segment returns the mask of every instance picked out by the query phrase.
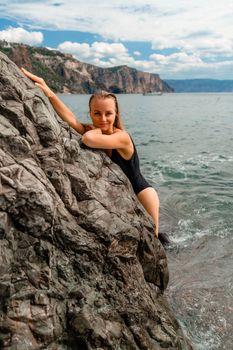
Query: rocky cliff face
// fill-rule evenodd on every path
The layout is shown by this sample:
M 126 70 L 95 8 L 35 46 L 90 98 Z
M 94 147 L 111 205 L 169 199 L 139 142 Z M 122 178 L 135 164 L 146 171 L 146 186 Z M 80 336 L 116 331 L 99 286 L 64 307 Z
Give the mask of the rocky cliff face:
M 103 152 L 81 147 L 79 135 L 58 119 L 45 97 L 19 70 L 5 55 L 0 54 L 0 234 L 0 347 L 6 350 L 34 350 L 39 349 L 58 350 L 117 349 L 122 350 L 155 349 L 191 349 L 184 337 L 178 323 L 172 315 L 163 294 L 168 282 L 168 273 L 166 255 L 159 241 L 155 239 L 151 222 L 136 198 L 127 179 L 119 168 Z
M 54 51 L 43 48 L 34 48 L 26 45 L 12 44 L 10 45 L 0 41 L 0 50 L 9 56 L 10 59 L 20 67 L 24 67 L 42 77 L 49 84 L 51 88 L 58 92 L 84 93 L 88 94 L 100 89 L 116 93 L 139 93 L 155 91 L 170 92 L 174 90 L 167 84 L 161 80 L 157 74 L 152 74 L 138 71 L 135 69 L 124 66 L 109 68 L 102 68 L 75 60 L 71 55 L 65 55 L 58 51 Z

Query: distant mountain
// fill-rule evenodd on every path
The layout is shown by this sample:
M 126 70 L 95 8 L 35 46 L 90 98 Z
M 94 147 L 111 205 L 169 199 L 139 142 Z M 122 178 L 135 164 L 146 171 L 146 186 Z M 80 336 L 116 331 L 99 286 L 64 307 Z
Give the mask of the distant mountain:
M 166 80 L 166 83 L 170 86 L 176 91 L 174 92 L 233 92 L 233 80 L 225 80 L 205 79 L 189 79 L 185 80 Z
M 20 67 L 24 67 L 35 74 L 41 76 L 55 92 L 85 93 L 90 94 L 98 90 L 104 90 L 115 93 L 134 93 L 153 92 L 157 91 L 164 92 L 173 92 L 173 90 L 168 84 L 161 80 L 158 74 L 152 74 L 136 70 L 125 65 L 111 68 L 102 68 L 90 64 L 84 63 L 74 59 L 72 55 L 64 54 L 56 50 L 51 50 L 44 48 L 32 47 L 27 45 L 8 43 L 4 41 L 0 41 L 0 50 L 4 53 L 14 62 Z

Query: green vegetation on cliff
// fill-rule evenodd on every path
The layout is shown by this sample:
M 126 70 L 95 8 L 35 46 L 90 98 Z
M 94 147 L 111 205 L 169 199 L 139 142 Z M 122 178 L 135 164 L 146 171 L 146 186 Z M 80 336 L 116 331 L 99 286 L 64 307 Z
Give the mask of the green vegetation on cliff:
M 55 92 L 59 92 L 84 93 L 88 94 L 100 89 L 116 93 L 142 93 L 146 91 L 152 91 L 171 92 L 174 90 L 160 79 L 158 75 L 145 72 L 138 71 L 125 65 L 108 68 L 102 68 L 76 60 L 72 55 L 64 54 L 56 50 L 13 43 L 8 43 L 4 41 L 0 41 L 0 50 L 5 54 L 20 67 L 24 67 L 35 74 L 42 77 Z

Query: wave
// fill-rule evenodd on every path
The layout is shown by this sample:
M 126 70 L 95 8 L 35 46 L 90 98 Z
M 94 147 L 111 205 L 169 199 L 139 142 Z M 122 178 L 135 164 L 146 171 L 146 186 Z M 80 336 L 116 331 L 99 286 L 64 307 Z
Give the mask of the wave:
M 212 194 L 202 193 L 194 191 L 172 192 L 168 191 L 165 195 L 159 196 L 162 197 L 160 211 L 160 228 L 161 232 L 167 232 L 175 246 L 189 246 L 195 241 L 203 237 L 208 241 L 210 237 L 216 237 L 223 238 L 232 236 L 233 218 L 232 219 L 233 202 L 226 196 L 225 201 L 223 196 L 221 195 L 219 201 L 217 198 L 216 193 Z

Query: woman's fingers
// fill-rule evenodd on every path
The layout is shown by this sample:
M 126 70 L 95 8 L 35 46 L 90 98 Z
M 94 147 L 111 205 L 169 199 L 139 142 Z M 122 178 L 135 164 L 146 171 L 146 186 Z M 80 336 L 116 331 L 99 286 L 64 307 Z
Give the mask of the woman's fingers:
M 159 233 L 157 227 L 156 228 L 156 238 L 158 238 Z
M 35 82 L 35 85 L 45 92 L 46 95 L 48 89 L 49 88 L 47 88 L 42 84 Z
M 21 69 L 26 76 L 28 77 L 32 80 L 41 84 L 43 84 L 44 83 L 45 85 L 44 81 L 43 79 L 31 73 L 24 68 L 21 68 Z
M 50 98 L 53 94 L 52 90 L 45 84 L 40 84 L 42 83 L 35 82 L 35 85 L 41 89 L 48 98 Z
M 159 232 L 159 204 L 158 204 L 156 216 L 155 221 L 155 230 L 156 238 L 158 238 Z
M 45 94 L 45 95 L 49 97 L 50 96 L 52 92 L 43 79 L 35 75 L 28 71 L 24 68 L 21 68 L 22 72 L 30 79 L 33 81 L 34 81 L 35 85 L 41 89 Z

